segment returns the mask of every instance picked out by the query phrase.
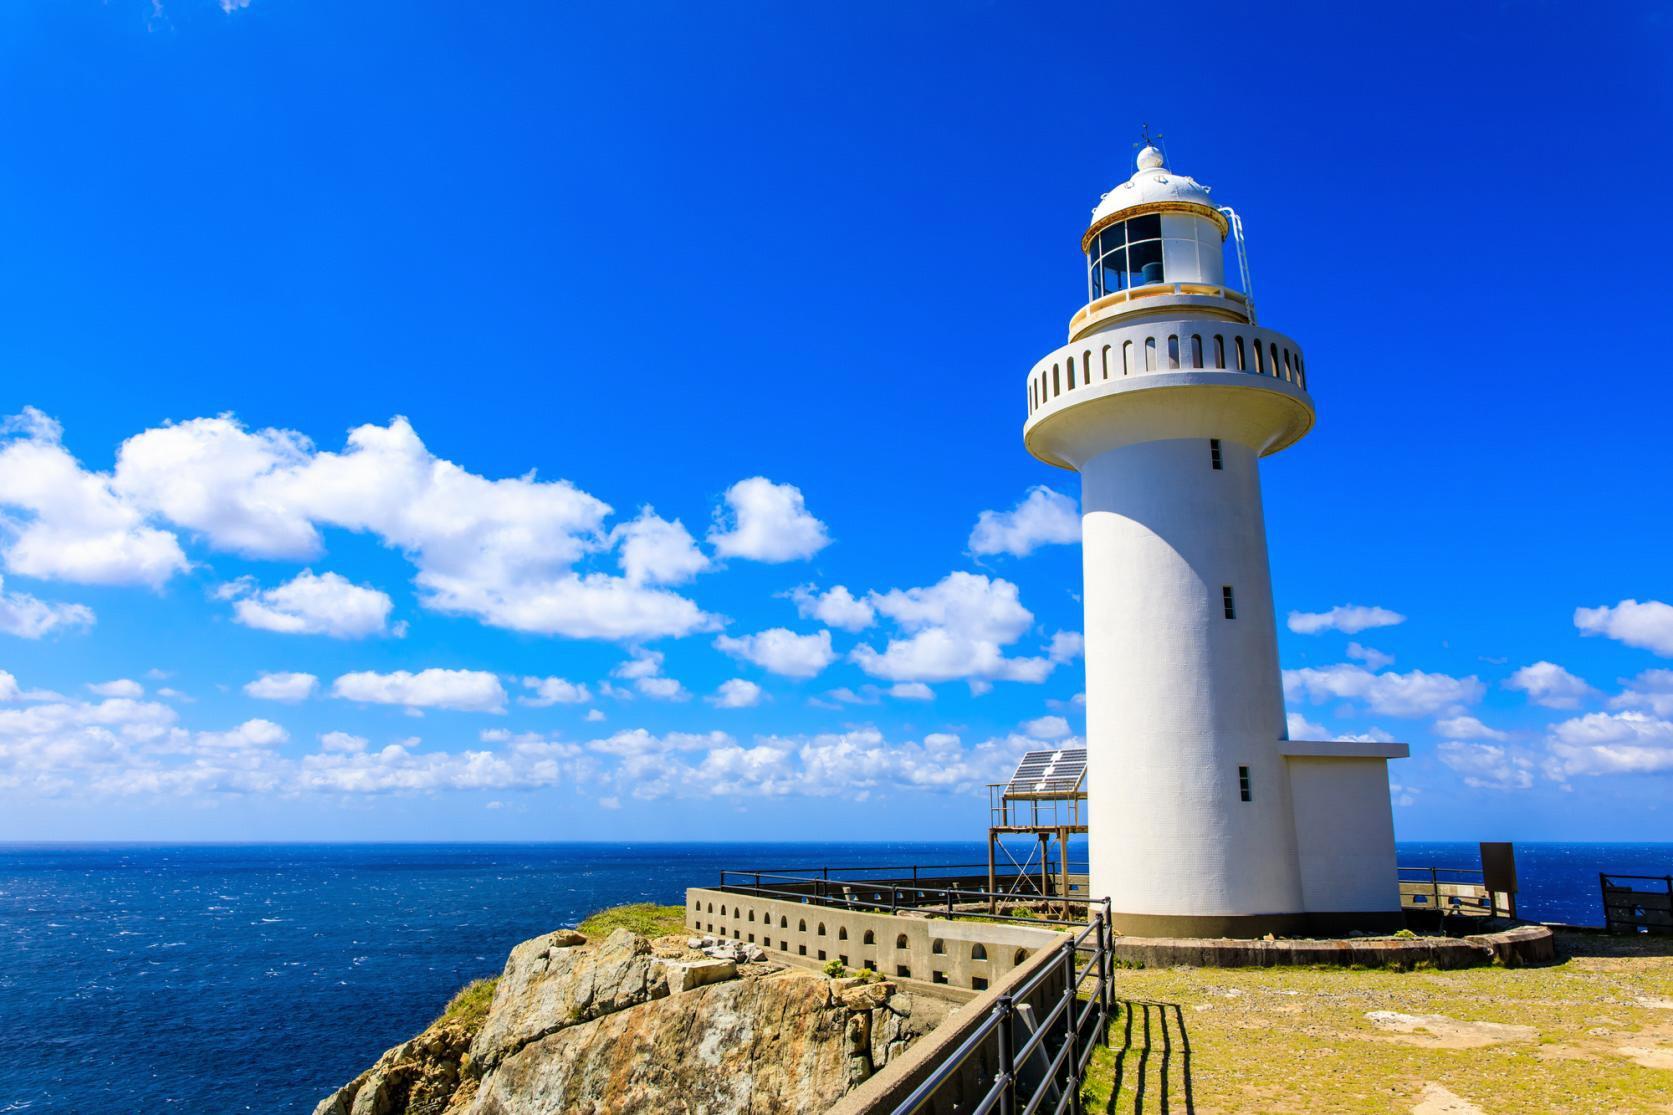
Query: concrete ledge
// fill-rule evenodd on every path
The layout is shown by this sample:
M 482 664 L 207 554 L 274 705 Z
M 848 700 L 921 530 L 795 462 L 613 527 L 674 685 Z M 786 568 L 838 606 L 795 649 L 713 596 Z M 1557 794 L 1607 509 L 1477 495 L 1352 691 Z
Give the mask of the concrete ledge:
M 1180 966 L 1209 967 L 1347 966 L 1409 968 L 1421 965 L 1445 970 L 1499 963 L 1509 967 L 1547 963 L 1555 959 L 1555 938 L 1544 926 L 1523 926 L 1496 933 L 1457 938 L 1377 938 L 1262 940 L 1115 937 L 1112 947 L 1118 962 L 1151 968 Z

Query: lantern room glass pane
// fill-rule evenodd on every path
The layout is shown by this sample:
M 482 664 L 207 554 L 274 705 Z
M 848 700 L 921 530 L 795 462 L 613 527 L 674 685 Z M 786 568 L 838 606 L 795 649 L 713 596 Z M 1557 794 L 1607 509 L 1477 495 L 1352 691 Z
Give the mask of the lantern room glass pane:
M 1149 239 L 1159 239 L 1162 235 L 1160 214 L 1148 214 L 1132 218 L 1125 223 L 1127 227 L 1127 238 L 1130 243 Z
M 1132 243 L 1126 253 L 1127 263 L 1128 285 L 1134 287 L 1150 284 L 1163 283 L 1164 275 L 1161 241 L 1157 240 Z

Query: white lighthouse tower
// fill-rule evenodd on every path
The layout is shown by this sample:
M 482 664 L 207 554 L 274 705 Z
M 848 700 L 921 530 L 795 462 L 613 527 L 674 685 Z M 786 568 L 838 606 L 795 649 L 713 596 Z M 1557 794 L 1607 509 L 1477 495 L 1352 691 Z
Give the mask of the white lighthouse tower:
M 1081 242 L 1088 261 L 1088 302 L 1070 319 L 1068 343 L 1037 363 L 1028 377 L 1027 449 L 1046 463 L 1080 472 L 1082 480 L 1089 842 L 1092 893 L 1110 896 L 1118 930 L 1146 936 L 1251 936 L 1397 924 L 1400 916 L 1386 761 L 1408 754 L 1405 745 L 1290 741 L 1287 735 L 1258 471 L 1258 460 L 1298 442 L 1315 422 L 1308 367 L 1296 341 L 1256 324 L 1237 216 L 1211 202 L 1209 188 L 1165 168 L 1162 152 L 1147 145 L 1131 179 L 1104 195 Z M 1224 280 L 1226 236 L 1236 229 L 1243 291 Z

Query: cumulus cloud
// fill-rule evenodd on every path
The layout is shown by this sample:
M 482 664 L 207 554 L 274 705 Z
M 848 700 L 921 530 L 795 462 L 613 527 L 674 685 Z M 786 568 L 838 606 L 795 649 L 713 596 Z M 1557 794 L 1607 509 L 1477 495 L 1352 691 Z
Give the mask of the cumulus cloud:
M 25 593 L 11 593 L 3 591 L 3 579 L 0 579 L 0 632 L 27 639 L 38 639 L 56 630 L 92 626 L 95 621 L 94 611 L 82 604 L 46 602 Z
M 297 672 L 264 673 L 244 686 L 244 693 L 253 698 L 286 702 L 303 701 L 313 694 L 319 679 L 311 673 Z
M 612 675 L 630 681 L 638 692 L 653 699 L 662 700 L 681 701 L 689 699 L 690 695 L 678 680 L 664 676 L 662 672 L 664 653 L 642 649 L 635 650 L 633 656 L 614 670 Z M 630 695 L 607 684 L 602 688 L 606 694 L 620 697 Z
M 1332 630 L 1354 635 L 1363 630 L 1396 625 L 1405 622 L 1407 617 L 1391 610 L 1376 606 L 1341 605 L 1324 612 L 1312 613 L 1292 611 L 1287 618 L 1288 629 L 1299 634 L 1315 634 Z
M 1554 726 L 1549 733 L 1547 773 L 1562 781 L 1573 776 L 1623 774 L 1655 774 L 1673 772 L 1673 721 L 1636 711 L 1592 713 L 1565 721 Z
M 88 690 L 95 694 L 103 697 L 126 698 L 138 698 L 144 696 L 144 687 L 137 682 L 130 679 L 123 678 L 100 683 L 91 683 L 87 685 Z
M 1369 669 L 1376 671 L 1394 663 L 1394 657 L 1373 648 L 1367 647 L 1357 642 L 1350 642 L 1346 648 L 1347 656 L 1361 662 Z
M 1585 607 L 1577 608 L 1574 614 L 1574 625 L 1585 635 L 1602 635 L 1630 646 L 1648 650 L 1665 657 L 1673 657 L 1673 607 L 1661 601 L 1640 602 L 1634 599 L 1626 599 L 1613 606 Z
M 1662 717 L 1673 717 L 1673 670 L 1661 669 L 1651 669 L 1641 673 L 1634 678 L 1623 682 L 1624 687 L 1622 692 L 1610 700 L 1611 707 L 1647 709 Z
M 1533 763 L 1528 757 L 1496 744 L 1446 742 L 1437 747 L 1437 754 L 1445 765 L 1462 775 L 1466 784 L 1472 787 L 1499 790 L 1526 790 L 1533 784 Z
M 1302 713 L 1288 712 L 1286 718 L 1288 739 L 1300 741 L 1325 741 L 1331 738 L 1330 730 L 1322 725 L 1308 720 Z
M 759 476 L 739 481 L 725 492 L 726 511 L 718 512 L 708 539 L 718 555 L 772 563 L 780 563 L 810 557 L 829 544 L 826 526 L 807 511 L 802 492 L 793 485 L 776 483 Z
M 799 635 L 785 628 L 773 628 L 754 634 L 736 638 L 727 636 L 718 637 L 714 643 L 716 649 L 779 675 L 802 679 L 813 677 L 827 667 L 835 658 L 829 630 L 807 635 Z
M 1459 678 L 1416 670 L 1405 673 L 1390 672 L 1376 673 L 1357 665 L 1345 663 L 1321 668 L 1305 668 L 1283 671 L 1285 697 L 1292 701 L 1306 699 L 1316 703 L 1336 699 L 1364 701 L 1373 712 L 1400 717 L 1423 717 L 1457 713 L 1462 707 L 1479 701 L 1484 691 L 1482 683 L 1474 676 Z
M 321 749 L 328 752 L 357 753 L 366 751 L 369 741 L 363 737 L 339 731 L 332 731 L 321 734 L 319 738 Z
M 978 683 L 994 680 L 1041 682 L 1058 664 L 1052 657 L 1006 657 L 1005 650 L 1032 627 L 1034 617 L 1020 603 L 1016 586 L 1008 581 L 956 571 L 932 586 L 870 594 L 868 600 L 877 612 L 892 620 L 902 633 L 888 641 L 882 652 L 864 643 L 853 651 L 850 658 L 871 676 L 898 682 L 937 682 L 960 679 Z M 1071 644 L 1059 642 L 1054 649 L 1067 654 Z
M 796 604 L 799 616 L 815 619 L 830 627 L 852 632 L 860 631 L 870 626 L 875 621 L 875 612 L 869 603 L 857 598 L 844 586 L 839 585 L 821 594 L 812 587 L 804 585 L 792 590 L 789 595 Z
M 742 678 L 734 678 L 723 682 L 713 696 L 708 698 L 709 702 L 719 708 L 740 708 L 753 707 L 761 702 L 764 690 L 757 684 Z
M 15 435 L 0 448 L 0 514 L 5 514 L 7 567 L 19 573 L 87 582 L 160 584 L 187 565 L 174 534 L 146 524 L 154 518 L 182 527 L 213 548 L 261 558 L 313 559 L 323 551 L 322 528 L 331 527 L 372 535 L 411 560 L 422 606 L 518 631 L 615 640 L 684 635 L 716 626 L 692 601 L 656 584 L 688 578 L 706 562 L 679 538 L 685 529 L 646 512 L 616 535 L 604 528 L 611 508 L 566 481 L 484 477 L 431 454 L 405 419 L 355 428 L 342 452 L 322 451 L 294 431 L 249 430 L 230 416 L 198 419 L 144 431 L 123 443 L 113 475 L 87 472 L 61 448 L 57 426 L 37 412 L 28 412 L 8 428 Z M 578 567 L 617 546 L 625 577 Z
M 400 705 L 412 709 L 443 709 L 484 712 L 503 712 L 507 696 L 498 677 L 491 673 L 462 669 L 429 668 L 416 673 L 401 671 L 383 674 L 366 670 L 338 676 L 331 691 L 335 697 L 366 703 Z
M 6 569 L 22 575 L 87 584 L 160 586 L 189 565 L 174 533 L 147 525 L 144 514 L 127 503 L 113 488 L 110 474 L 88 471 L 62 446 L 60 426 L 41 412 L 32 408 L 0 424 L 0 526 Z
M 934 692 L 929 686 L 919 682 L 900 682 L 890 687 L 889 694 L 897 699 L 910 700 L 929 700 L 934 698 Z
M 1438 720 L 1435 726 L 1435 732 L 1452 740 L 1491 740 L 1502 741 L 1509 738 L 1508 733 L 1492 728 L 1473 716 L 1461 715 Z
M 307 569 L 288 582 L 271 589 L 259 590 L 246 581 L 228 583 L 219 594 L 234 601 L 234 619 L 247 627 L 287 634 L 314 634 L 346 639 L 386 633 L 393 604 L 390 597 L 378 589 L 356 585 L 332 571 L 318 576 Z
M 502 750 L 467 750 L 462 752 L 416 751 L 414 741 L 392 744 L 379 749 L 325 750 L 303 757 L 294 775 L 299 790 L 343 794 L 428 793 L 443 791 L 492 791 L 541 789 L 561 783 L 579 748 L 532 737 L 516 737 Z
M 980 555 L 1005 553 L 1020 557 L 1028 555 L 1042 545 L 1079 542 L 1081 535 L 1081 520 L 1075 500 L 1044 486 L 1030 488 L 1021 503 L 1008 512 L 982 511 L 968 541 L 970 552 Z
M 619 547 L 619 560 L 628 583 L 634 585 L 684 583 L 710 567 L 710 560 L 697 546 L 694 539 L 680 522 L 661 519 L 648 505 L 635 520 L 617 527 L 610 534 Z
M 518 697 L 519 703 L 533 707 L 547 707 L 557 704 L 567 704 L 584 703 L 591 700 L 591 694 L 584 684 L 572 683 L 561 677 L 531 677 L 522 678 L 523 686 L 533 691 L 532 695 Z
M 280 726 L 266 719 L 257 718 L 246 721 L 229 730 L 220 732 L 199 732 L 195 738 L 200 746 L 220 749 L 239 750 L 270 747 L 283 743 L 288 739 L 288 733 Z
M 1063 739 L 1071 734 L 1071 729 L 1067 720 L 1060 716 L 1048 715 L 1024 723 L 1021 728 L 1025 734 L 1042 740 L 1053 741 Z
M 1526 693 L 1530 700 L 1545 707 L 1557 709 L 1576 709 L 1582 700 L 1597 693 L 1591 686 L 1559 665 L 1546 661 L 1539 661 L 1516 671 L 1505 683 L 1506 687 Z

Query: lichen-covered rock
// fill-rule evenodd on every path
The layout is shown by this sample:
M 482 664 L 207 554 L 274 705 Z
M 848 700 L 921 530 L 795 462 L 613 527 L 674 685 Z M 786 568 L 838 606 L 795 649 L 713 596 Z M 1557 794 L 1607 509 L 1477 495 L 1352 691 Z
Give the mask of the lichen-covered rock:
M 499 981 L 486 1023 L 471 1045 L 471 1057 L 480 1072 L 490 1072 L 501 1060 L 533 1041 L 556 1031 L 669 994 L 665 969 L 654 958 L 647 939 L 620 928 L 595 949 L 584 949 L 560 941 L 558 933 L 534 939 L 514 947 Z
M 467 1028 L 443 1023 L 433 1026 L 414 1039 L 388 1050 L 371 1068 L 317 1106 L 314 1115 L 441 1115 L 456 1098 L 460 1088 L 462 1067 L 472 1036 Z
M 848 1010 L 828 1002 L 824 980 L 800 971 L 717 984 L 671 998 L 649 1002 L 534 1041 L 507 1058 L 483 1079 L 468 1115 L 586 1115 L 695 1112 L 776 1113 L 824 1111 L 858 1082 L 850 1066 Z

